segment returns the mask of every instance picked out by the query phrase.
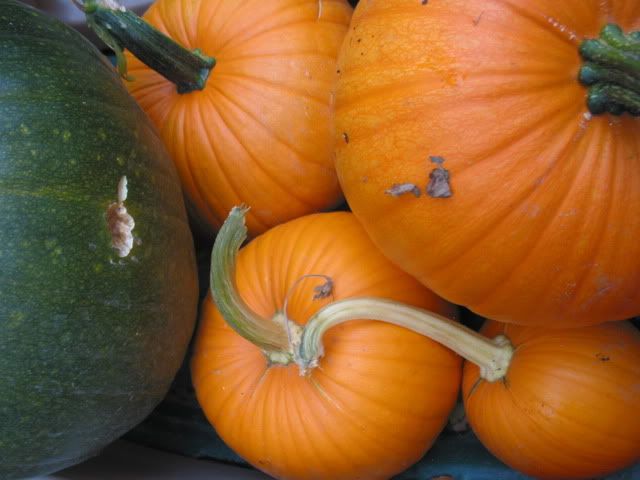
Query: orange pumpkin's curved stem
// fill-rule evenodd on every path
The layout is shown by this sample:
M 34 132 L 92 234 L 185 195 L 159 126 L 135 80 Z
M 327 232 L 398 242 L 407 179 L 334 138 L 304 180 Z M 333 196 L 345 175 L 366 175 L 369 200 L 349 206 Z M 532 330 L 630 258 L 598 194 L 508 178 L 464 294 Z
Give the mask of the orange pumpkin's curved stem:
M 282 315 L 277 315 L 272 319 L 265 319 L 255 313 L 239 295 L 235 282 L 235 267 L 237 252 L 247 236 L 247 229 L 244 220 L 248 207 L 234 207 L 216 237 L 211 255 L 210 288 L 212 297 L 224 319 L 237 333 L 264 351 L 271 362 L 287 364 L 293 361 L 293 344 L 297 343 L 299 326 Z
M 579 51 L 585 62 L 579 73 L 579 80 L 588 87 L 587 104 L 591 114 L 609 113 L 619 115 L 626 112 L 635 116 L 640 116 L 640 32 L 633 32 L 626 35 L 617 25 L 609 24 L 603 28 L 599 38 L 585 40 L 580 46 Z
M 346 299 L 329 304 L 315 314 L 307 323 L 303 331 L 296 361 L 304 371 L 317 365 L 319 359 L 322 355 L 322 336 L 330 328 L 344 322 L 359 319 L 379 320 L 406 328 L 429 338 L 449 348 L 467 360 L 479 366 L 482 378 L 491 382 L 499 380 L 506 375 L 514 349 L 509 340 L 502 335 L 489 339 L 470 329 L 445 317 L 426 310 L 393 301 L 375 298 L 362 297 Z
M 85 0 L 80 3 L 76 0 L 75 4 L 84 11 L 88 24 L 103 41 L 115 52 L 120 73 L 126 79 L 126 62 L 122 51 L 127 49 L 145 64 L 175 84 L 179 93 L 186 93 L 204 88 L 210 72 L 215 65 L 215 59 L 205 55 L 198 49 L 190 51 L 156 29 L 133 12 L 128 10 L 113 0 Z
M 212 297 L 224 319 L 239 334 L 263 350 L 271 362 L 287 364 L 293 362 L 298 364 L 302 374 L 315 367 L 323 353 L 322 338 L 325 332 L 332 327 L 344 322 L 359 319 L 379 320 L 409 329 L 439 342 L 480 367 L 482 377 L 488 381 L 495 381 L 505 377 L 513 352 L 512 344 L 503 336 L 489 339 L 470 329 L 445 317 L 426 310 L 385 299 L 363 297 L 346 299 L 330 303 L 311 317 L 304 328 L 287 319 L 285 315 L 277 315 L 272 319 L 264 319 L 255 314 L 239 296 L 235 283 L 235 263 L 238 250 L 246 238 L 247 231 L 244 220 L 248 207 L 234 207 L 219 232 L 213 246 L 210 277 Z

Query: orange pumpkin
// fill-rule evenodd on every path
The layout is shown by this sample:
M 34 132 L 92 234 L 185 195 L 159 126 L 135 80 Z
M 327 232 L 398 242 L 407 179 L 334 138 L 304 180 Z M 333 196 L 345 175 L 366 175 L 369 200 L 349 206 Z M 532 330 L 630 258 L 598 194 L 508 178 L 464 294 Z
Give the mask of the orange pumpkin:
M 146 30 L 138 38 L 124 37 L 126 32 L 144 28 L 122 12 L 111 12 L 111 17 L 106 16 L 105 7 L 90 7 L 90 20 L 104 35 L 112 37 L 110 43 L 128 48 L 145 61 L 161 59 L 153 66 L 164 72 L 170 81 L 126 52 L 129 76 L 134 80 L 127 83 L 129 90 L 157 127 L 175 162 L 193 214 L 206 227 L 217 230 L 233 205 L 244 203 L 252 207 L 247 219 L 249 230 L 252 236 L 282 222 L 305 214 L 332 208 L 343 200 L 335 173 L 330 103 L 336 76 L 336 58 L 353 10 L 346 0 L 251 0 L 239 1 L 217 0 L 157 0 L 143 18 L 179 44 L 216 60 L 206 79 L 194 78 L 195 87 L 185 87 L 179 82 L 184 52 L 172 48 L 149 53 L 143 39 L 151 43 L 164 41 Z
M 640 76 L 638 62 L 640 35 L 628 33 L 640 29 L 640 3 L 636 0 L 459 0 L 422 2 L 413 0 L 371 0 L 359 3 L 339 57 L 336 103 L 337 172 L 350 208 L 386 256 L 438 294 L 487 317 L 511 323 L 565 327 L 625 319 L 640 313 L 640 118 Z M 608 21 L 620 26 L 626 37 L 613 27 L 598 35 Z M 627 62 L 615 63 L 617 57 L 626 57 Z
M 366 480 L 385 479 L 409 467 L 424 454 L 444 426 L 457 398 L 461 376 L 461 358 L 442 346 L 409 330 L 380 322 L 364 320 L 334 327 L 324 336 L 324 357 L 303 376 L 294 358 L 286 353 L 307 319 L 325 305 L 344 298 L 366 295 L 382 296 L 452 315 L 453 307 L 431 293 L 411 277 L 390 264 L 373 245 L 351 213 L 335 212 L 306 216 L 277 227 L 253 240 L 239 252 L 235 273 L 238 296 L 234 301 L 238 309 L 227 310 L 230 287 L 235 253 L 242 239 L 225 224 L 215 242 L 212 269 L 212 283 L 218 307 L 208 297 L 204 304 L 192 360 L 192 376 L 199 403 L 223 440 L 255 467 L 279 479 Z M 233 240 L 223 256 L 216 252 L 218 244 Z M 291 343 L 282 327 L 290 319 Z M 235 211 L 229 219 L 242 217 Z M 227 322 L 244 334 L 239 335 Z
M 463 383 L 464 404 L 469 423 L 483 444 L 504 463 L 535 478 L 555 479 L 599 478 L 640 460 L 640 416 L 636 414 L 640 398 L 640 332 L 628 322 L 615 322 L 577 329 L 546 329 L 491 323 L 485 327 L 484 333 L 492 337 L 501 334 L 509 338 L 515 350 L 505 375 L 500 381 L 489 382 L 481 380 L 478 367 L 470 362 L 465 363 Z

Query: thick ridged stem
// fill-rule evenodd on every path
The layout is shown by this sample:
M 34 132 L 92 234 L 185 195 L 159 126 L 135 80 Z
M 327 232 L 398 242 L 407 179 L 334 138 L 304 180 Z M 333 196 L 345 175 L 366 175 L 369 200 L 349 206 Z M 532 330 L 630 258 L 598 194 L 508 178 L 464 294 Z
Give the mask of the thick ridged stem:
M 588 87 L 587 106 L 592 114 L 610 113 L 616 115 L 627 113 L 636 116 L 640 116 L 640 32 L 624 33 L 617 25 L 609 24 L 602 29 L 599 38 L 584 40 L 579 47 L 580 54 L 585 61 L 579 73 L 579 80 Z
M 96 33 L 116 54 L 120 72 L 126 77 L 126 63 L 122 53 L 125 48 L 141 61 L 176 85 L 178 92 L 187 93 L 196 90 L 202 90 L 215 63 L 215 59 L 205 55 L 199 50 L 188 50 L 152 26 L 133 12 L 123 7 L 113 0 L 86 0 L 78 2 L 85 13 L 88 24 Z

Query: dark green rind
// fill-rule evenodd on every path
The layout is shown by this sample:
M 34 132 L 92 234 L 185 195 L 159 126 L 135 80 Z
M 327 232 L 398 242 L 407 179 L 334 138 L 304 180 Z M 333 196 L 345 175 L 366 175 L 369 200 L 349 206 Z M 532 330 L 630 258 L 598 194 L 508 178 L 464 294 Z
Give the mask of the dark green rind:
M 0 479 L 29 477 L 56 471 L 92 455 L 143 420 L 165 395 L 184 357 L 196 317 L 198 286 L 193 245 L 176 172 L 155 130 L 127 92 L 113 68 L 87 40 L 63 24 L 13 0 L 0 1 Z M 112 247 L 105 214 L 109 205 L 117 199 L 117 184 L 123 175 L 129 180 L 126 207 L 135 220 L 136 243 L 128 257 L 120 258 Z

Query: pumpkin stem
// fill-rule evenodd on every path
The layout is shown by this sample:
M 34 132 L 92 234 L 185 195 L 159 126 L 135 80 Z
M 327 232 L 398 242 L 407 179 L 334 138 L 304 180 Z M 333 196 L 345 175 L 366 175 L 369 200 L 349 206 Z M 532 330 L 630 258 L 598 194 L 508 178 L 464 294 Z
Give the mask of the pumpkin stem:
M 481 377 L 490 382 L 497 381 L 505 376 L 509 366 L 513 352 L 513 348 L 509 340 L 502 335 L 489 339 L 471 329 L 440 315 L 428 311 L 389 300 L 373 298 L 350 298 L 332 303 L 319 310 L 307 323 L 302 333 L 299 349 L 296 353 L 296 360 L 303 374 L 317 365 L 319 359 L 323 354 L 322 337 L 329 328 L 348 321 L 363 318 L 382 321 L 403 327 L 428 337 L 446 346 L 467 360 L 479 366 Z
M 115 52 L 119 71 L 123 77 L 128 78 L 126 72 L 126 62 L 122 50 L 127 49 L 141 61 L 176 85 L 179 93 L 185 93 L 203 89 L 210 73 L 215 64 L 215 59 L 204 54 L 198 49 L 191 51 L 183 47 L 167 36 L 156 29 L 133 12 L 110 0 L 86 0 L 80 5 L 87 18 L 87 23 L 104 42 Z
M 323 353 L 322 337 L 327 330 L 337 325 L 351 320 L 362 319 L 378 320 L 403 327 L 426 336 L 442 344 L 480 367 L 481 377 L 490 382 L 501 379 L 506 375 L 514 349 L 509 340 L 502 335 L 489 339 L 471 329 L 438 314 L 390 300 L 365 297 L 340 300 L 327 305 L 314 314 L 303 327 L 288 319 L 285 312 L 279 312 L 270 320 L 259 317 L 240 297 L 235 281 L 235 267 L 238 250 L 248 235 L 244 220 L 248 207 L 234 207 L 218 233 L 212 251 L 210 279 L 211 294 L 223 318 L 237 333 L 263 350 L 271 362 L 287 364 L 295 361 L 303 375 L 316 366 Z M 330 277 L 315 274 L 328 280 L 316 292 L 319 299 L 331 295 L 333 285 Z
M 593 114 L 609 113 L 615 115 L 620 115 L 626 112 L 634 116 L 640 116 L 640 32 L 632 32 L 626 35 L 617 25 L 609 24 L 602 29 L 599 38 L 584 40 L 578 49 L 585 62 L 580 70 L 579 77 L 580 82 L 588 87 L 587 104 L 589 111 Z
M 237 333 L 264 351 L 271 363 L 287 364 L 292 362 L 294 356 L 292 342 L 289 338 L 289 332 L 295 337 L 300 338 L 297 330 L 302 328 L 281 315 L 277 315 L 272 319 L 266 319 L 261 317 L 253 311 L 239 295 L 235 280 L 235 267 L 238 250 L 247 236 L 247 229 L 244 220 L 248 207 L 234 207 L 218 233 L 212 250 L 210 280 L 210 289 L 212 297 L 227 324 L 233 328 Z

